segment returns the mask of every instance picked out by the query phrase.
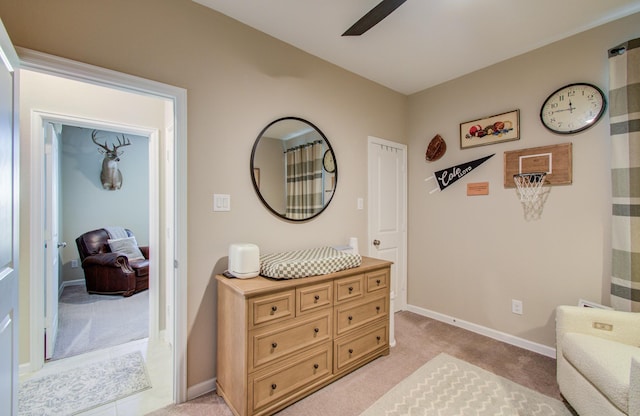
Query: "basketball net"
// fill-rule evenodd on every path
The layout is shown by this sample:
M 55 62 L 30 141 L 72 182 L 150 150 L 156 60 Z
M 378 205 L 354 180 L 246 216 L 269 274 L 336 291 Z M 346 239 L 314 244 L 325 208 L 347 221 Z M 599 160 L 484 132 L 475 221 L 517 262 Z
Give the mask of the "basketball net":
M 519 194 L 520 196 L 520 200 L 523 206 L 525 214 L 525 218 L 528 220 L 536 219 L 540 218 L 544 203 L 544 199 L 541 194 L 542 186 L 545 182 L 546 173 L 542 172 L 535 172 L 531 173 L 527 173 L 515 174 L 513 178 Z
M 520 200 L 523 202 L 532 202 L 539 198 L 538 197 L 546 176 L 546 173 L 537 172 L 535 173 L 523 173 L 514 175 L 514 181 L 520 195 Z

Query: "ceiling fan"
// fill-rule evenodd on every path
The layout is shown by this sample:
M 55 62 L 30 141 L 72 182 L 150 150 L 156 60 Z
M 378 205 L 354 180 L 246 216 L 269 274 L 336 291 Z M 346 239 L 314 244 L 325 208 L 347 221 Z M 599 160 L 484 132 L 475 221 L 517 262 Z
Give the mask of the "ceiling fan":
M 407 0 L 383 0 L 355 23 L 346 31 L 341 36 L 360 36 L 381 21 L 406 1 Z

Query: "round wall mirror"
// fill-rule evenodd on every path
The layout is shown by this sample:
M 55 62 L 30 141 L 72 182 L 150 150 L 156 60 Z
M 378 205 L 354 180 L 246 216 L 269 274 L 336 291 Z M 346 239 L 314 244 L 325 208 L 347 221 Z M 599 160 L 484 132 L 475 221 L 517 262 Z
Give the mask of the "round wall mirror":
M 253 146 L 250 164 L 253 186 L 264 205 L 276 215 L 286 220 L 297 221 L 308 220 L 320 214 L 329 204 L 335 192 L 337 181 L 337 163 L 335 155 L 327 138 L 315 125 L 303 119 L 294 117 L 285 117 L 273 121 L 260 132 Z

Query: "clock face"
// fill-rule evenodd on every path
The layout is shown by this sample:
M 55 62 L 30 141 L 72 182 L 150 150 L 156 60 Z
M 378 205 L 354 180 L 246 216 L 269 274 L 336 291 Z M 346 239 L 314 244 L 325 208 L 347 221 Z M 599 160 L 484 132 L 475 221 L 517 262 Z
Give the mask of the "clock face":
M 334 173 L 335 171 L 335 161 L 333 153 L 331 150 L 327 150 L 324 154 L 323 161 L 323 166 L 325 170 L 329 173 Z
M 570 134 L 580 132 L 594 125 L 601 117 L 604 113 L 606 106 L 606 102 L 603 92 L 597 87 L 593 85 L 584 83 L 578 83 L 565 86 L 552 93 L 546 100 L 541 108 L 540 115 L 541 120 L 544 126 L 553 132 L 561 134 Z

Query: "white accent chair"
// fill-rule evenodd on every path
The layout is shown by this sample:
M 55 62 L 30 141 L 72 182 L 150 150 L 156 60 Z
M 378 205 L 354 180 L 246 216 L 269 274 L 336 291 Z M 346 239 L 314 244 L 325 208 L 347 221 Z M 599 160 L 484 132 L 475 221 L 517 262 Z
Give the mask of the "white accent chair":
M 601 309 L 572 306 L 559 306 L 556 311 L 556 335 L 557 381 L 562 395 L 580 416 L 640 416 L 640 313 L 625 312 Z

